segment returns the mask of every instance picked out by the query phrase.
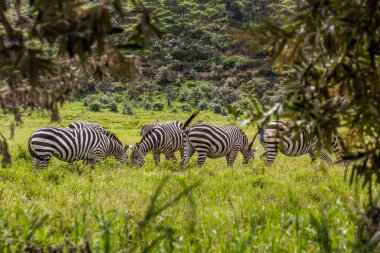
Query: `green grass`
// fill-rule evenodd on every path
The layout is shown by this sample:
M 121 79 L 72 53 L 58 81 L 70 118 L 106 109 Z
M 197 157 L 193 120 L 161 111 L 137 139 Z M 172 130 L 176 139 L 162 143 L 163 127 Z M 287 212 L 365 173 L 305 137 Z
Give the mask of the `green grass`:
M 256 159 L 243 167 L 240 154 L 233 168 L 227 168 L 225 159 L 207 159 L 204 168 L 196 168 L 196 154 L 187 166 L 184 173 L 178 172 L 179 164 L 163 160 L 159 166 L 154 165 L 152 156 L 148 155 L 147 164 L 139 169 L 124 166 L 109 158 L 92 170 L 79 162 L 69 165 L 54 158 L 47 169 L 34 168 L 26 148 L 27 139 L 32 132 L 40 126 L 49 125 L 67 126 L 71 121 L 82 120 L 99 122 L 117 135 L 123 143 L 133 144 L 140 139 L 137 135 L 139 124 L 156 120 L 164 121 L 177 119 L 185 120 L 190 113 L 152 112 L 138 110 L 131 116 L 108 112 L 92 113 L 75 101 L 65 105 L 61 111 L 62 123 L 50 123 L 48 115 L 37 113 L 24 117 L 24 123 L 16 129 L 15 136 L 10 142 L 10 149 L 13 156 L 12 168 L 0 169 L 0 252 L 18 252 L 30 248 L 35 250 L 70 249 L 84 250 L 88 246 L 95 252 L 123 252 L 150 250 L 161 252 L 171 251 L 232 252 L 350 252 L 355 242 L 356 222 L 359 209 L 365 199 L 365 194 L 352 188 L 343 180 L 344 172 L 343 167 L 324 168 L 323 161 L 312 165 L 308 156 L 289 158 L 280 154 L 272 167 L 264 167 L 264 161 Z M 206 122 L 221 124 L 232 122 L 231 118 L 202 111 L 194 122 Z M 11 117 L 6 115 L 0 128 L 1 132 L 6 133 Z M 248 125 L 245 130 L 251 138 L 255 129 Z M 256 157 L 263 152 L 262 148 Z

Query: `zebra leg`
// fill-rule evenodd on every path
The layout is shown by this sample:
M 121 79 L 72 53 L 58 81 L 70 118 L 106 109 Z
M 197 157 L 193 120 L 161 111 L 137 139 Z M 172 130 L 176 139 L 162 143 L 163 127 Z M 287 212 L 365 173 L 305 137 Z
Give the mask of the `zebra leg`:
M 44 168 L 48 166 L 48 162 L 50 161 L 50 158 L 41 160 L 35 157 L 33 159 L 33 165 L 39 168 Z
M 278 148 L 276 147 L 271 148 L 273 147 L 269 148 L 266 148 L 266 152 L 264 153 L 267 159 L 267 164 L 265 165 L 270 166 L 273 164 L 273 163 L 275 159 L 278 152 Z
M 233 149 L 229 155 L 228 154 L 227 162 L 227 166 L 229 166 L 229 167 L 233 166 L 234 163 L 236 159 L 238 153 L 238 149 Z
M 195 152 L 195 149 L 188 143 L 186 144 L 185 144 L 183 152 L 181 159 L 180 165 L 180 169 L 183 170 L 184 168 L 184 164 L 186 164 L 190 159 Z
M 168 160 L 172 160 L 176 162 L 177 160 L 177 159 L 174 153 L 165 153 L 165 159 Z
M 202 151 L 197 150 L 198 156 L 198 167 L 202 167 L 204 165 L 207 155 L 207 151 L 205 150 L 200 150 Z
M 260 159 L 264 157 L 267 157 L 267 152 L 264 152 L 264 153 L 260 155 Z
M 321 149 L 320 157 L 325 161 L 327 162 L 330 167 L 332 165 L 332 161 L 330 157 L 325 153 L 323 149 Z
M 153 155 L 154 161 L 156 165 L 159 164 L 160 160 L 160 153 L 156 151 L 151 152 L 153 153 Z

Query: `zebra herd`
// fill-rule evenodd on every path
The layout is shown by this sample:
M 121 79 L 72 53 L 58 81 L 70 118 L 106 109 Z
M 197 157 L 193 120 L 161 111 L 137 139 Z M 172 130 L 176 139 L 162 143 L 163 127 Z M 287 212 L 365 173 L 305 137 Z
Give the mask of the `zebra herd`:
M 249 160 L 254 158 L 254 154 L 260 147 L 252 148 L 257 134 L 265 151 L 260 157 L 267 157 L 267 165 L 271 165 L 279 151 L 288 156 L 298 156 L 309 153 L 313 162 L 318 155 L 330 165 L 332 161 L 323 148 L 318 148 L 318 137 L 306 128 L 297 132 L 291 131 L 292 125 L 284 121 L 277 120 L 269 122 L 265 128 L 259 130 L 253 137 L 251 141 L 243 130 L 230 124 L 221 126 L 203 123 L 189 126 L 191 122 L 199 112 L 198 108 L 188 119 L 185 123 L 178 121 L 148 123 L 141 126 L 139 133 L 141 140 L 133 147 L 129 145 L 123 146 L 120 140 L 112 133 L 99 124 L 86 122 L 73 122 L 67 128 L 61 127 L 41 127 L 30 136 L 28 143 L 28 149 L 34 160 L 34 164 L 40 167 L 46 167 L 52 156 L 69 163 L 80 160 L 90 164 L 93 169 L 95 162 L 110 156 L 124 164 L 128 161 L 127 150 L 131 148 L 130 165 L 135 166 L 144 166 L 146 153 L 152 152 L 156 164 L 160 163 L 160 154 L 164 154 L 166 159 L 177 161 L 175 152 L 180 151 L 181 155 L 180 167 L 181 171 L 195 152 L 198 154 L 198 167 L 203 166 L 206 157 L 213 158 L 226 157 L 228 167 L 232 166 L 239 152 L 243 154 L 243 164 L 247 164 Z M 338 161 L 342 161 L 345 167 L 349 167 L 349 161 L 343 161 L 343 145 L 339 135 L 335 135 L 331 143 L 331 148 Z

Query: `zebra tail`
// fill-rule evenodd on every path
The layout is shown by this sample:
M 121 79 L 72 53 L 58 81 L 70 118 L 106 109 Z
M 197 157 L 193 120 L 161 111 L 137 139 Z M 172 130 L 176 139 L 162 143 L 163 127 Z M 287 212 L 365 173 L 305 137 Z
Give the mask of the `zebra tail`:
M 199 108 L 197 109 L 193 112 L 193 113 L 187 120 L 183 125 L 182 128 L 182 130 L 185 130 L 187 127 L 195 117 L 199 114 L 200 110 Z

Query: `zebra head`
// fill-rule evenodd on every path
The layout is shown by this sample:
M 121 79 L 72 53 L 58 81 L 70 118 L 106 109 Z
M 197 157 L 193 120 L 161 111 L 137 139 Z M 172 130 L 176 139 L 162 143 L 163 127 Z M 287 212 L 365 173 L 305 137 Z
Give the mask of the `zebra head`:
M 125 164 L 127 161 L 128 160 L 127 151 L 131 146 L 127 144 L 128 145 L 123 146 L 121 142 L 113 133 L 107 132 L 106 136 L 109 138 L 109 143 L 108 148 L 107 155 L 112 155 L 114 156 L 117 161 L 118 159 L 121 163 Z
M 252 147 L 256 137 L 258 133 L 258 131 L 253 138 L 251 142 L 248 143 L 248 139 L 245 135 L 245 139 L 247 144 L 241 151 L 243 155 L 243 164 L 247 164 L 250 159 L 254 159 L 254 153 L 259 150 L 259 147 L 253 148 Z
M 131 166 L 135 166 L 142 167 L 140 166 L 144 165 L 145 161 L 143 152 L 142 152 L 140 143 L 136 143 L 135 147 L 132 147 L 132 153 L 130 159 L 131 157 Z

